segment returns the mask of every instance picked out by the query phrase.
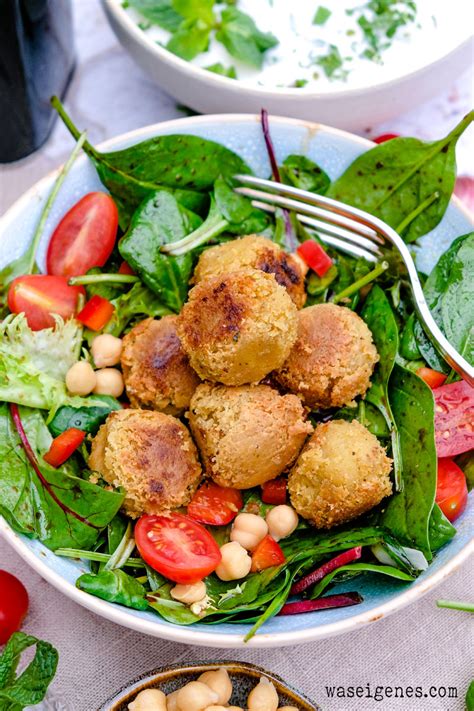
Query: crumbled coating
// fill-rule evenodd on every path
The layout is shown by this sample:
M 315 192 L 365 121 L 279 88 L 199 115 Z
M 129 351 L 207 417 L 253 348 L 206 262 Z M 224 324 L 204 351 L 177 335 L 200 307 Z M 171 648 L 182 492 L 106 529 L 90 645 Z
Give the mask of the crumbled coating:
M 282 387 L 300 396 L 309 408 L 321 408 L 340 407 L 351 403 L 356 396 L 365 394 L 370 384 L 370 379 L 378 358 L 370 330 L 362 319 L 354 312 L 348 308 L 329 303 L 307 307 L 298 312 L 298 338 L 287 360 L 275 376 Z
M 287 358 L 296 339 L 297 331 L 297 309 L 284 287 L 278 284 L 273 275 L 252 269 L 246 269 L 215 277 L 201 282 L 192 289 L 178 319 L 177 332 L 191 365 L 202 379 L 234 385 L 258 382 L 271 371 L 282 366 Z
M 158 410 L 167 414 L 179 416 L 189 407 L 190 399 L 200 381 L 196 372 L 191 368 L 176 331 L 177 316 L 169 315 L 158 320 L 147 318 L 139 323 L 124 337 L 121 362 L 127 394 L 133 407 Z
M 318 425 L 305 446 L 289 476 L 288 487 L 291 503 L 297 512 L 317 527 L 326 529 L 348 521 L 368 511 L 393 492 L 390 476 L 392 462 L 375 436 L 357 421 L 332 420 Z
M 278 476 L 295 461 L 307 437 L 312 431 L 312 426 L 306 419 L 306 413 L 299 398 L 293 395 L 282 395 L 267 385 L 229 387 L 205 383 L 199 385 L 191 401 L 188 417 L 191 430 L 200 451 L 207 475 L 222 486 L 244 489 L 259 485 Z
M 123 487 L 126 493 L 123 508 L 129 517 L 136 518 L 143 514 L 162 514 L 188 504 L 201 481 L 202 471 L 195 445 L 186 426 L 174 417 L 155 411 L 131 409 L 112 412 L 93 440 L 88 464 L 91 469 L 100 473 L 106 481 L 116 487 Z
M 278 245 L 266 237 L 252 234 L 206 249 L 201 255 L 195 269 L 193 279 L 195 284 L 210 278 L 247 268 L 254 268 L 273 275 L 278 283 L 284 287 L 298 308 L 302 308 L 306 301 L 305 278 L 306 272 L 304 262 L 292 255 L 287 253 Z

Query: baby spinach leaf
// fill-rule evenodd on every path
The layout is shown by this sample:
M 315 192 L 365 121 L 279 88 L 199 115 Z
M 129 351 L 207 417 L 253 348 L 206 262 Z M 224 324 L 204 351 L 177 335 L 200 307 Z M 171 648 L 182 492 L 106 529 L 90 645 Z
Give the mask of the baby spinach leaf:
M 401 334 L 399 350 L 402 357 L 408 360 L 419 360 L 421 356 L 414 330 L 416 321 L 416 316 L 413 312 L 407 320 Z
M 156 24 L 165 29 L 171 32 L 176 31 L 182 22 L 182 16 L 174 9 L 172 0 L 127 0 L 128 4 L 136 10 L 151 23 Z
M 70 428 L 76 428 L 92 434 L 96 433 L 99 427 L 105 420 L 110 412 L 121 409 L 121 405 L 115 397 L 100 395 L 95 397 L 97 404 L 89 407 L 79 407 L 63 406 L 58 409 L 53 418 L 48 425 L 51 434 L 55 437 Z M 99 401 L 103 401 L 103 406 L 99 406 Z
M 440 508 L 437 503 L 435 503 L 432 510 L 429 523 L 429 541 L 432 552 L 435 552 L 451 540 L 454 536 L 456 532 L 455 528 L 446 517 Z
M 437 193 L 437 198 L 411 220 L 403 235 L 405 241 L 412 242 L 436 227 L 444 215 L 454 187 L 456 166 L 455 157 L 455 148 L 457 140 L 474 118 L 474 111 L 469 114 L 443 139 L 429 143 L 413 138 L 396 138 L 381 144 L 359 156 L 328 190 L 328 196 L 363 209 L 380 218 L 396 229 L 426 200 Z
M 8 641 L 0 658 L 0 710 L 5 711 L 22 711 L 25 707 L 38 704 L 44 699 L 49 685 L 55 674 L 58 661 L 58 652 L 51 644 L 21 632 L 15 632 Z M 31 646 L 36 647 L 33 659 L 20 675 L 16 677 L 16 672 L 22 653 Z
M 395 362 L 398 350 L 398 327 L 391 307 L 387 297 L 379 285 L 375 284 L 367 296 L 361 315 L 371 331 L 375 346 L 379 355 L 379 360 L 372 377 L 372 383 L 366 394 L 366 400 L 376 406 L 382 414 L 390 431 L 396 491 L 402 488 L 402 466 L 399 435 L 396 423 L 390 405 L 388 391 L 390 378 Z
M 24 432 L 36 458 L 34 466 L 27 456 L 6 404 L 1 404 L 0 409 L 0 512 L 14 529 L 39 540 L 53 550 L 60 547 L 89 548 L 94 545 L 101 531 L 115 516 L 123 500 L 121 493 L 106 490 L 83 479 L 70 475 L 65 467 L 53 469 L 40 457 L 50 446 L 51 436 L 40 413 L 26 408 L 18 408 Z
M 278 44 L 278 40 L 271 32 L 265 33 L 260 31 L 251 17 L 234 7 L 228 7 L 222 11 L 220 26 L 216 34 L 216 39 L 224 44 L 229 53 L 243 62 L 260 69 L 263 62 L 263 53 Z
M 208 50 L 211 28 L 207 23 L 200 19 L 189 19 L 183 21 L 176 32 L 173 34 L 166 45 L 167 50 L 187 61 L 194 59 L 199 54 Z
M 319 558 L 337 551 L 349 549 L 358 546 L 374 545 L 384 539 L 385 533 L 381 528 L 373 526 L 368 526 L 335 532 L 324 532 L 311 529 L 300 531 L 281 541 L 280 545 L 287 558 L 296 554 L 309 557 L 311 563 L 316 562 Z
M 76 587 L 83 591 L 105 600 L 126 606 L 138 610 L 144 610 L 148 609 L 148 603 L 145 596 L 146 592 L 144 586 L 138 581 L 130 575 L 119 569 L 112 570 L 103 570 L 97 574 L 87 573 L 80 576 L 76 581 Z
M 174 312 L 179 312 L 187 296 L 188 282 L 192 271 L 193 259 L 190 253 L 178 257 L 168 256 L 160 251 L 160 246 L 179 240 L 186 236 L 185 222 L 182 210 L 173 196 L 163 191 L 158 191 L 142 203 L 134 215 L 129 229 L 120 242 L 119 249 L 121 254 L 148 287 L 159 296 L 162 302 Z
M 390 437 L 390 431 L 384 416 L 378 408 L 369 401 L 360 399 L 357 407 L 345 407 L 338 410 L 334 416 L 337 419 L 343 419 L 349 421 L 356 419 L 374 435 L 381 438 Z
M 136 283 L 129 291 L 112 300 L 115 310 L 110 320 L 105 327 L 104 332 L 109 333 L 118 337 L 122 335 L 132 321 L 136 319 L 140 320 L 146 317 L 154 317 L 167 315 L 171 312 L 163 303 L 156 294 L 141 283 Z
M 470 492 L 474 487 L 474 451 L 471 450 L 460 455 L 455 459 L 456 463 L 463 471 L 465 475 L 468 489 Z
M 373 573 L 382 574 L 406 582 L 413 581 L 414 577 L 407 573 L 392 566 L 384 565 L 380 565 L 364 562 L 359 563 L 355 563 L 342 566 L 334 570 L 325 576 L 313 589 L 310 595 L 310 599 L 315 599 L 321 596 L 326 589 L 333 581 L 336 582 L 339 577 L 344 577 L 344 580 L 363 573 Z
M 448 366 L 424 331 L 419 320 L 415 318 L 413 330 L 418 348 L 422 358 L 426 361 L 429 366 L 434 369 L 441 372 L 448 373 L 449 371 L 449 366 Z
M 436 490 L 437 470 L 437 461 L 434 437 L 434 400 L 430 388 L 414 373 L 396 364 L 389 383 L 389 397 L 392 410 L 399 434 L 403 471 L 403 490 L 397 493 L 389 500 L 381 517 L 381 524 L 403 542 L 422 551 L 428 560 L 432 559 L 429 537 L 429 524 Z
M 441 313 L 445 334 L 450 342 L 466 359 L 470 363 L 474 366 L 474 231 L 461 240 L 457 250 L 453 257 L 446 286 L 441 301 Z
M 474 711 L 474 678 L 470 683 L 467 690 L 465 698 L 466 711 Z
M 293 155 L 289 155 L 283 162 L 279 169 L 282 182 L 283 182 L 298 188 L 321 194 L 325 194 L 330 184 L 330 178 L 316 163 L 304 156 Z
M 199 616 L 194 614 L 188 606 L 175 600 L 171 596 L 170 591 L 173 585 L 167 582 L 147 596 L 148 605 L 162 617 L 167 621 L 175 624 L 184 625 L 189 625 L 202 620 Z
M 111 193 L 119 208 L 121 229 L 127 229 L 133 212 L 143 200 L 158 190 L 170 190 L 181 205 L 199 214 L 208 203 L 207 196 L 200 194 L 210 190 L 218 176 L 230 177 L 238 173 L 251 173 L 250 169 L 242 159 L 230 150 L 219 144 L 197 136 L 181 134 L 159 136 L 146 140 L 122 150 L 105 153 L 98 152 L 89 142 L 84 142 L 84 150 L 94 164 L 101 180 Z M 58 99 L 54 98 L 52 102 L 66 126 L 73 136 L 78 138 L 80 134 Z

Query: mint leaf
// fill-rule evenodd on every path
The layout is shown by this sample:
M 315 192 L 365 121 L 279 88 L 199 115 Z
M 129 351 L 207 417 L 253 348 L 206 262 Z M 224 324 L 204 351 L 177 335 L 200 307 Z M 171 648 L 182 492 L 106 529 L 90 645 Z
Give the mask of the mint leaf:
M 263 62 L 263 53 L 278 44 L 278 39 L 271 33 L 264 33 L 259 30 L 252 18 L 234 7 L 229 7 L 222 12 L 220 29 L 216 32 L 216 39 L 222 43 L 231 55 L 259 69 Z
M 209 43 L 210 27 L 207 23 L 200 19 L 195 20 L 184 20 L 178 29 L 167 43 L 166 48 L 174 54 L 186 60 L 191 60 L 201 53 L 207 51 Z
M 38 704 L 44 698 L 49 685 L 55 674 L 58 660 L 58 652 L 51 644 L 20 632 L 16 632 L 10 638 L 0 659 L 0 709 L 15 711 L 21 711 L 27 706 Z M 16 677 L 16 671 L 22 652 L 32 645 L 36 645 L 36 651 L 33 659 L 20 676 Z
M 133 7 L 137 11 L 150 22 L 159 26 L 171 32 L 175 32 L 181 24 L 183 17 L 174 9 L 172 0 L 128 0 L 127 6 Z
M 327 54 L 319 57 L 313 62 L 321 67 L 328 78 L 337 78 L 344 79 L 348 75 L 346 71 L 342 69 L 343 61 L 338 48 L 336 45 L 330 45 L 329 50 Z
M 323 6 L 319 6 L 317 9 L 312 22 L 313 25 L 324 25 L 332 14 L 331 10 Z
M 205 67 L 206 70 L 226 77 L 235 79 L 237 78 L 237 74 L 234 66 L 226 67 L 221 63 L 219 62 Z
M 172 5 L 175 11 L 180 14 L 183 18 L 193 20 L 199 19 L 209 25 L 213 25 L 215 20 L 213 12 L 214 0 L 172 0 Z

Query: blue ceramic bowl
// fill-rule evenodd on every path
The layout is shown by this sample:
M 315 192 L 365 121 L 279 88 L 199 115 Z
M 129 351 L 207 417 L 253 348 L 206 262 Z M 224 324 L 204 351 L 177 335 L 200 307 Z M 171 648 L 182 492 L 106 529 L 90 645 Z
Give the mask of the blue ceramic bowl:
M 457 521 L 457 536 L 442 549 L 428 569 L 413 583 L 407 584 L 367 575 L 357 581 L 357 589 L 363 596 L 364 602 L 357 606 L 294 616 L 272 618 L 247 645 L 255 647 L 275 647 L 306 642 L 344 633 L 376 620 L 414 601 L 444 579 L 460 565 L 474 549 L 474 501 L 471 495 L 466 511 Z M 77 577 L 86 570 L 85 564 L 56 556 L 41 544 L 18 535 L 0 518 L 0 533 L 35 570 L 66 595 L 85 607 L 121 625 L 152 635 L 189 644 L 222 647 L 244 647 L 243 639 L 248 629 L 247 625 L 225 624 L 208 626 L 204 624 L 182 627 L 168 623 L 152 612 L 139 612 L 104 601 L 78 590 L 74 584 Z M 175 133 L 195 134 L 222 143 L 242 156 L 259 176 L 267 176 L 270 171 L 258 117 L 251 115 L 218 115 L 179 119 L 140 129 L 112 140 L 102 146 L 105 150 L 122 148 L 153 136 Z M 303 154 L 316 161 L 333 178 L 339 176 L 358 155 L 371 147 L 371 143 L 356 136 L 323 126 L 293 119 L 271 118 L 271 130 L 279 162 L 289 154 Z M 56 171 L 38 183 L 13 205 L 0 222 L 0 268 L 24 252 L 32 236 L 43 203 L 56 175 Z M 418 267 L 427 273 L 455 237 L 472 230 L 469 216 L 456 201 L 452 201 L 440 225 L 422 239 L 418 251 Z M 66 210 L 88 192 L 102 188 L 92 164 L 84 156 L 76 162 L 65 182 L 48 221 L 39 255 L 41 263 L 52 230 Z

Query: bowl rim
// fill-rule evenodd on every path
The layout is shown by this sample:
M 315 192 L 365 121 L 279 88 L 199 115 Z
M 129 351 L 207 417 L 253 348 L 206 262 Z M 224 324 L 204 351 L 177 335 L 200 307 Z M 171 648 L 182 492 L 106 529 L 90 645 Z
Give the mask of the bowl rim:
M 358 88 L 332 89 L 329 85 L 328 90 L 313 91 L 305 87 L 277 87 L 255 86 L 245 83 L 241 80 L 231 78 L 211 72 L 175 55 L 164 47 L 151 40 L 145 32 L 141 30 L 122 6 L 113 0 L 101 0 L 106 13 L 110 12 L 123 29 L 144 49 L 166 64 L 187 75 L 191 78 L 197 79 L 217 89 L 221 88 L 246 93 L 254 97 L 259 97 L 270 99 L 288 98 L 293 101 L 316 100 L 337 100 L 363 96 L 369 93 L 376 93 L 381 90 L 394 88 L 402 81 L 412 80 L 421 75 L 429 68 L 435 68 L 455 54 L 473 43 L 473 38 L 471 33 L 431 62 L 425 63 L 412 70 L 391 79 L 378 81 Z
M 467 542 L 459 552 L 439 569 L 422 580 L 414 581 L 407 589 L 388 601 L 369 610 L 336 622 L 295 631 L 269 633 L 262 630 L 246 643 L 241 633 L 229 633 L 214 635 L 212 631 L 193 630 L 191 626 L 165 624 L 158 615 L 155 622 L 130 614 L 128 610 L 81 591 L 46 564 L 9 525 L 0 514 L 0 534 L 32 568 L 48 582 L 65 595 L 87 609 L 113 622 L 138 632 L 172 641 L 200 646 L 228 648 L 268 648 L 313 642 L 356 629 L 382 618 L 410 604 L 440 583 L 458 568 L 474 551 L 474 538 Z M 125 147 L 141 139 L 145 139 L 183 125 L 193 126 L 210 122 L 245 123 L 259 123 L 260 117 L 254 114 L 210 114 L 174 119 L 145 126 L 109 139 L 96 147 L 100 150 Z M 0 239 L 5 227 L 27 208 L 56 177 L 63 166 L 59 166 L 39 180 L 11 205 L 0 219 Z M 270 122 L 301 127 L 314 132 L 323 132 L 340 137 L 366 148 L 375 146 L 372 141 L 343 130 L 304 120 L 271 115 Z M 451 199 L 466 218 L 472 220 L 472 215 L 457 198 Z M 76 159 L 75 166 L 90 161 L 84 153 Z
M 201 673 L 215 670 L 219 668 L 225 668 L 231 673 L 242 673 L 259 676 L 263 676 L 276 683 L 285 691 L 295 695 L 295 701 L 302 702 L 310 706 L 313 711 L 322 711 L 318 705 L 283 679 L 280 675 L 274 672 L 270 672 L 256 664 L 242 661 L 222 659 L 224 660 L 210 660 L 172 664 L 157 668 L 139 675 L 132 680 L 101 704 L 99 711 L 114 711 L 114 704 L 122 703 L 132 691 L 140 691 L 143 684 L 148 685 L 156 681 L 166 681 L 167 675 L 173 676 L 178 672 L 185 674 L 192 673 Z M 155 679 L 161 675 L 164 679 Z

